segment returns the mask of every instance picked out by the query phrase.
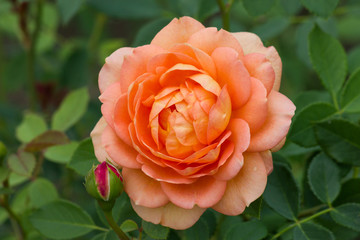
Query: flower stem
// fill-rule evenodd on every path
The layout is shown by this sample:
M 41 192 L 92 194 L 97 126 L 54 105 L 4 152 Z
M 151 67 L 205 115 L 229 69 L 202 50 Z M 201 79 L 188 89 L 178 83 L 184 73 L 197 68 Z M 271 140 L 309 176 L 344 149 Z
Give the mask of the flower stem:
M 229 31 L 230 31 L 230 13 L 231 7 L 233 3 L 233 0 L 229 0 L 229 2 L 225 4 L 224 5 L 223 0 L 217 0 L 217 3 L 220 9 L 220 10 L 222 17 L 223 29 Z
M 129 239 L 125 233 L 121 230 L 115 221 L 112 215 L 111 209 L 110 211 L 104 211 L 104 216 L 105 214 L 106 219 L 110 226 L 121 240 L 129 240 Z
M 309 221 L 315 218 L 325 214 L 333 210 L 333 208 L 331 207 L 328 208 L 323 210 L 306 218 L 296 222 L 290 225 L 283 229 L 272 237 L 271 240 L 276 239 L 289 230 L 295 227 L 296 226 L 301 225 L 301 224 Z

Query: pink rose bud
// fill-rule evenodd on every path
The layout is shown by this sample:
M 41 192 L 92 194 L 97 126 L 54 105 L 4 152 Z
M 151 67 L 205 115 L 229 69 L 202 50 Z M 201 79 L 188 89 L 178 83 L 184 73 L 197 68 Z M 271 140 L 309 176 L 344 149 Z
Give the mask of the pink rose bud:
M 109 163 L 105 161 L 100 164 L 95 167 L 95 166 L 91 169 L 86 177 L 85 182 L 85 186 L 88 193 L 95 198 L 99 200 L 106 201 L 112 201 L 116 199 L 120 195 L 123 190 L 123 186 L 122 182 L 123 180 L 120 173 L 118 169 Z

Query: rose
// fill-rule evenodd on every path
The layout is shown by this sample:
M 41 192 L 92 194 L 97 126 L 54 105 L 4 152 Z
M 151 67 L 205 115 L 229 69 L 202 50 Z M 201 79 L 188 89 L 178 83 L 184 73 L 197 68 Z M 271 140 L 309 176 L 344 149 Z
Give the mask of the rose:
M 274 47 L 264 47 L 261 41 L 255 34 L 244 32 L 232 33 L 214 28 L 205 28 L 200 22 L 188 17 L 173 20 L 156 35 L 151 44 L 135 48 L 121 48 L 108 57 L 99 75 L 100 101 L 103 103 L 101 109 L 103 116 L 97 124 L 91 134 L 97 158 L 101 161 L 108 159 L 122 169 L 125 190 L 129 196 L 134 209 L 144 220 L 178 229 L 184 229 L 193 225 L 207 208 L 212 208 L 221 213 L 229 215 L 237 215 L 243 212 L 246 207 L 263 193 L 267 180 L 267 176 L 272 170 L 272 158 L 270 149 L 280 148 L 285 140 L 295 108 L 292 102 L 279 92 L 282 64 L 279 56 Z

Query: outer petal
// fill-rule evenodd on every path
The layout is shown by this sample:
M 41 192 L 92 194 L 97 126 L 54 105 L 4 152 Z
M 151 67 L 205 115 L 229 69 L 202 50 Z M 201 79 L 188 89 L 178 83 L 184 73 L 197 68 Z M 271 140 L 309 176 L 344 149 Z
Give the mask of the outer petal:
M 227 187 L 225 193 L 223 197 L 213 208 L 217 211 L 227 215 L 237 215 L 243 212 L 246 206 L 249 206 L 249 204 L 258 198 L 263 192 L 265 188 L 267 180 L 267 174 L 265 166 L 263 161 L 259 153 L 244 153 L 245 160 L 244 161 L 244 165 L 238 175 L 227 183 Z
M 233 154 L 219 170 L 214 176 L 216 179 L 225 180 L 229 180 L 236 176 L 242 167 L 243 165 L 243 152 L 248 148 L 250 141 L 250 130 L 248 124 L 244 120 L 240 119 L 231 119 L 228 128 L 232 133 L 229 140 L 234 143 L 235 148 Z
M 131 120 L 128 113 L 127 94 L 123 94 L 116 103 L 114 111 L 114 128 L 118 137 L 125 143 L 129 145 L 130 146 L 132 146 L 132 144 L 128 129 L 128 127 L 131 122 Z
M 281 78 L 282 70 L 282 63 L 278 53 L 277 52 L 275 48 L 271 46 L 266 48 L 267 47 L 264 47 L 262 42 L 259 37 L 255 34 L 247 32 L 240 32 L 236 33 L 232 33 L 235 38 L 239 41 L 244 51 L 244 54 L 255 53 L 253 52 L 264 54 L 269 61 L 270 61 L 273 68 L 275 72 L 275 80 L 273 88 L 273 90 L 278 91 L 280 87 Z
M 162 189 L 160 182 L 157 181 L 147 176 L 140 170 L 139 170 L 125 168 L 121 171 L 124 179 L 124 183 L 125 191 L 136 205 L 140 205 L 146 207 L 154 208 L 163 206 L 169 202 L 168 198 Z
M 136 161 L 136 157 L 138 153 L 132 148 L 131 148 L 120 139 L 118 138 L 113 129 L 109 126 L 107 126 L 104 130 L 103 134 L 102 135 L 102 142 L 107 152 L 113 161 L 114 162 L 118 165 L 123 167 L 134 168 L 139 168 L 142 166 Z
M 101 111 L 108 124 L 112 127 L 114 127 L 114 119 L 113 121 L 115 105 L 117 101 L 121 96 L 121 89 L 120 82 L 116 82 L 113 84 L 102 93 L 99 98 L 102 103 L 103 103 L 101 107 Z
M 251 95 L 248 102 L 242 107 L 232 113 L 232 118 L 240 118 L 246 121 L 249 125 L 251 132 L 255 132 L 257 130 L 263 125 L 266 120 L 268 109 L 268 102 L 266 89 L 260 81 L 254 78 L 251 78 Z
M 105 150 L 101 140 L 104 129 L 108 126 L 104 118 L 105 117 L 102 117 L 95 126 L 91 133 L 90 134 L 93 143 L 95 155 L 99 162 L 107 161 L 105 160 L 108 159 L 110 160 L 110 158 Z
M 199 179 L 195 182 L 191 184 L 171 184 L 163 182 L 162 181 L 161 185 L 165 193 L 169 198 L 171 202 L 178 206 L 182 208 L 188 209 L 192 209 L 196 204 L 202 208 L 207 208 L 212 206 L 218 202 L 224 194 L 226 187 L 226 182 L 217 180 L 212 177 L 208 176 L 209 177 L 203 177 Z
M 259 152 L 271 149 L 281 142 L 288 132 L 294 112 L 296 107 L 287 97 L 276 91 L 272 91 L 268 97 L 268 116 L 266 121 L 260 129 L 251 135 L 251 140 L 250 145 L 248 149 L 249 152 Z
M 260 152 L 260 156 L 261 155 L 263 161 L 268 175 L 273 171 L 273 164 L 272 155 L 270 150 L 266 150 L 268 151 Z
M 119 75 L 124 59 L 125 55 L 131 55 L 133 50 L 133 48 L 120 48 L 113 53 L 108 57 L 105 59 L 105 63 L 99 73 L 99 85 L 100 93 L 102 93 L 113 83 L 117 81 L 119 81 Z
M 191 36 L 188 42 L 191 46 L 198 48 L 210 55 L 211 55 L 213 51 L 217 48 L 222 47 L 227 47 L 231 48 L 237 52 L 240 59 L 243 57 L 243 51 L 241 46 L 234 36 L 230 33 L 222 29 L 218 32 L 216 27 L 209 27 L 211 28 L 206 28 L 199 31 Z
M 165 49 L 169 49 L 176 44 L 181 43 L 185 43 L 190 37 L 192 35 L 200 30 L 204 28 L 204 27 L 201 23 L 190 17 L 183 17 L 178 19 L 174 19 L 155 36 L 150 45 L 156 45 L 161 47 Z
M 134 204 L 133 200 L 132 203 L 133 208 L 138 215 L 143 219 L 147 221 L 151 222 L 155 224 L 160 224 L 177 230 L 181 230 L 186 229 L 190 227 L 197 222 L 200 217 L 206 209 L 195 206 L 191 209 L 185 209 L 178 207 L 171 203 L 170 203 L 163 207 L 157 208 L 149 208 Z
M 222 88 L 225 85 L 227 85 L 232 104 L 232 109 L 237 109 L 247 102 L 250 95 L 250 76 L 247 70 L 243 64 L 238 58 L 238 53 L 234 50 L 230 48 L 226 47 L 219 47 L 213 52 L 211 56 L 215 63 L 217 71 L 217 80 Z

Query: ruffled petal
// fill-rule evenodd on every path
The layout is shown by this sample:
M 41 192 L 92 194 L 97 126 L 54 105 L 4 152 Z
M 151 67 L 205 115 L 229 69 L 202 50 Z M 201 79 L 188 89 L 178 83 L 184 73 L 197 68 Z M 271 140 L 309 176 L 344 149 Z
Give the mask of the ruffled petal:
M 114 128 L 117 135 L 122 141 L 130 146 L 132 146 L 132 144 L 128 129 L 128 127 L 131 122 L 131 120 L 128 113 L 127 94 L 125 92 L 118 100 L 115 106 L 114 113 Z
M 244 211 L 245 207 L 250 205 L 250 203 L 260 197 L 264 190 L 267 182 L 267 174 L 265 166 L 263 161 L 259 153 L 244 153 L 244 164 L 238 175 L 227 183 L 227 187 L 223 198 L 212 208 L 221 213 L 228 215 L 236 215 L 240 214 Z
M 120 82 L 115 82 L 102 93 L 99 98 L 102 103 L 101 110 L 102 114 L 107 122 L 111 127 L 114 127 L 114 121 L 113 119 L 114 115 L 114 111 L 116 103 L 121 96 L 121 89 Z
M 118 165 L 122 167 L 133 168 L 137 169 L 141 167 L 141 163 L 140 165 L 136 160 L 136 158 L 138 154 L 134 149 L 130 147 L 119 138 L 118 138 L 113 129 L 109 126 L 107 126 L 104 130 L 103 134 L 102 135 L 102 143 L 105 148 L 106 151 L 114 162 Z
M 190 227 L 195 224 L 206 209 L 195 206 L 191 209 L 186 209 L 178 207 L 174 204 L 170 203 L 162 207 L 156 208 L 150 208 L 144 207 L 140 205 L 136 205 L 132 200 L 131 202 L 132 206 L 136 213 L 143 219 L 147 221 L 169 227 L 173 229 L 180 230 L 186 229 Z
M 91 136 L 94 148 L 95 155 L 99 162 L 102 162 L 107 160 L 107 159 L 111 160 L 104 147 L 101 140 L 104 129 L 108 126 L 104 117 L 102 117 L 95 126 L 90 135 Z
M 240 118 L 244 120 L 248 123 L 251 132 L 255 132 L 257 130 L 263 125 L 266 120 L 268 112 L 268 102 L 266 89 L 260 81 L 254 78 L 251 78 L 251 95 L 248 102 L 242 107 L 237 110 L 233 111 L 232 118 Z
M 260 156 L 261 155 L 263 161 L 268 175 L 273 171 L 273 165 L 272 154 L 270 150 L 266 150 L 268 151 L 260 152 Z
M 156 45 L 161 47 L 164 49 L 169 49 L 176 44 L 183 43 L 187 42 L 190 36 L 202 29 L 204 29 L 204 27 L 201 23 L 190 17 L 183 17 L 178 19 L 174 19 L 166 26 L 159 32 L 155 36 L 150 45 Z
M 169 198 L 171 202 L 178 206 L 182 208 L 188 209 L 192 209 L 195 205 L 195 204 L 202 208 L 207 208 L 212 206 L 218 202 L 224 194 L 226 187 L 226 181 L 219 181 L 214 178 L 210 176 L 199 178 L 195 183 L 189 184 L 171 184 L 163 182 L 162 181 L 161 185 L 165 193 Z
M 217 71 L 217 80 L 221 87 L 227 85 L 232 104 L 232 109 L 237 109 L 246 103 L 250 95 L 251 86 L 250 81 L 250 76 L 247 70 L 243 64 L 238 58 L 238 53 L 233 49 L 226 47 L 219 47 L 213 52 L 211 56 L 215 63 Z
M 275 48 L 271 46 L 269 47 L 264 47 L 262 42 L 260 38 L 255 34 L 247 32 L 239 32 L 237 33 L 232 33 L 234 37 L 238 40 L 242 47 L 244 51 L 244 54 L 256 53 L 260 53 L 265 55 L 266 57 L 270 62 L 275 72 L 275 79 L 273 87 L 273 90 L 278 91 L 280 87 L 282 71 L 282 63 L 280 57 Z
M 169 200 L 167 196 L 162 189 L 160 182 L 157 181 L 147 176 L 140 170 L 125 168 L 121 171 L 124 179 L 124 183 L 125 191 L 136 205 L 140 205 L 146 207 L 154 208 L 163 206 L 169 202 Z
M 133 48 L 129 48 L 125 47 L 117 50 L 108 57 L 105 59 L 105 63 L 99 73 L 99 79 L 98 83 L 99 85 L 100 93 L 103 93 L 109 86 L 115 82 L 120 80 L 119 76 L 120 72 L 124 59 L 125 55 L 131 55 L 133 50 Z
M 254 152 L 259 152 L 271 149 L 281 142 L 288 132 L 291 122 L 291 118 L 293 117 L 296 107 L 287 97 L 280 93 L 272 90 L 268 97 L 268 115 L 266 120 L 262 127 L 254 133 L 252 133 L 251 138 L 250 145 L 247 151 Z
M 188 41 L 188 44 L 201 50 L 205 52 L 210 55 L 212 54 L 214 50 L 220 47 L 227 47 L 231 48 L 237 52 L 240 59 L 243 57 L 243 51 L 241 46 L 235 37 L 230 33 L 222 29 L 218 31 L 216 27 L 209 27 L 211 28 L 206 28 L 199 31 L 192 35 Z

